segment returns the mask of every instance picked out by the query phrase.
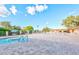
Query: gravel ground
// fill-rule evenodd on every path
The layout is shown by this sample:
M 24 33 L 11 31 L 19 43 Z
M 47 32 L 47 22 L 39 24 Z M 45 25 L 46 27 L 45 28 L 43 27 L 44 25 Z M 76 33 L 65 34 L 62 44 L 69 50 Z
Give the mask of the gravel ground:
M 39 33 L 35 34 L 31 34 L 29 36 L 28 34 L 29 40 L 28 42 L 22 42 L 24 43 L 20 42 L 16 43 L 4 44 L 0 44 L 0 55 L 79 55 L 79 34 L 77 33 Z

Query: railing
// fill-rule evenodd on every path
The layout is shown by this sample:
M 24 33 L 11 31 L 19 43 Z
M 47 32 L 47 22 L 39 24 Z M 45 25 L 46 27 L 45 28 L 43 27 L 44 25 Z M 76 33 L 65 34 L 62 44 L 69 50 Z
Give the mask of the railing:
M 28 37 L 28 35 L 15 35 L 13 36 L 1 36 L 0 39 L 9 38 L 14 38 L 22 36 L 26 37 L 24 36 Z

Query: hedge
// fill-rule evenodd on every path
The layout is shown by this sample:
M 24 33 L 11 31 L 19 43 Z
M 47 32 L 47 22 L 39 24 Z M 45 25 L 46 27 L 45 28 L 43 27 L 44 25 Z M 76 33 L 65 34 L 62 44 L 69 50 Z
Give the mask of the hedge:
M 10 30 L 0 27 L 0 36 L 2 36 L 6 35 L 6 31 L 8 31 Z

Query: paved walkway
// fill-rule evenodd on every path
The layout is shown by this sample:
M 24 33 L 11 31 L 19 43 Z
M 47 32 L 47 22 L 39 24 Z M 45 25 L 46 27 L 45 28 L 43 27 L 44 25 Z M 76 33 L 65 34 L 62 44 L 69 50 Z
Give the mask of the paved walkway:
M 36 34 L 32 34 L 28 35 L 29 39 L 29 41 L 24 43 L 19 43 L 5 44 L 0 44 L 0 54 L 3 55 L 9 55 L 7 54 L 11 55 L 9 54 L 15 55 L 19 55 L 17 54 L 22 55 L 68 55 L 79 54 L 79 34 L 75 33 L 71 34 L 73 33 L 39 33 L 41 34 L 38 33 Z

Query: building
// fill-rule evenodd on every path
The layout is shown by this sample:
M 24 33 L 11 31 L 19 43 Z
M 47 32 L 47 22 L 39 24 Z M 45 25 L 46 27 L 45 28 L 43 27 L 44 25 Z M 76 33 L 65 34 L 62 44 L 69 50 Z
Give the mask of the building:
M 68 30 L 64 29 L 53 29 L 50 31 L 55 32 L 66 32 Z

